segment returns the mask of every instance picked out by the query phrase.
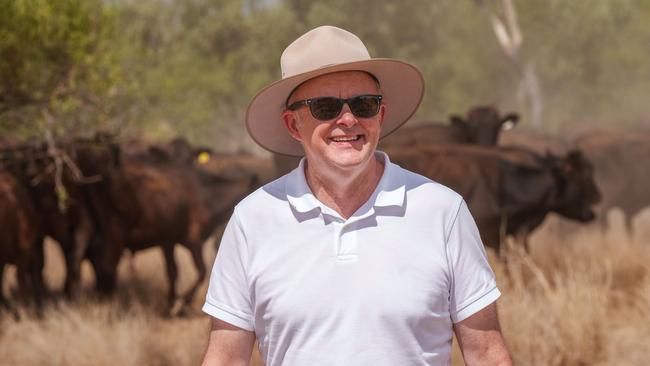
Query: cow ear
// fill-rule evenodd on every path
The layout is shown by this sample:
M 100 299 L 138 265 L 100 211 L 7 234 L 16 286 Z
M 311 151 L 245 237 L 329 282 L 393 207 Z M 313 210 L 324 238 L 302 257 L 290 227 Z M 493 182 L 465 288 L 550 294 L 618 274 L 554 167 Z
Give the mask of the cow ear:
M 519 115 L 516 113 L 510 113 L 501 119 L 501 129 L 505 131 L 507 131 L 513 129 L 518 122 L 519 120 Z
M 467 126 L 467 122 L 461 117 L 457 115 L 450 115 L 450 121 L 452 126 L 461 127 L 459 128 L 464 128 Z

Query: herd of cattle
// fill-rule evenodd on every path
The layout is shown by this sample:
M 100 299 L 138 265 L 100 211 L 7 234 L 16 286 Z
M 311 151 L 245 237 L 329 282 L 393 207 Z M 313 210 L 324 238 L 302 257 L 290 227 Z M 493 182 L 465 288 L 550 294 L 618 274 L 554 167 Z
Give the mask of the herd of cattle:
M 46 235 L 58 242 L 64 254 L 66 266 L 65 295 L 73 296 L 79 288 L 81 261 L 87 258 L 94 269 L 97 289 L 102 295 L 115 292 L 117 267 L 124 248 L 133 252 L 159 245 L 163 250 L 169 284 L 170 307 L 177 298 L 185 303 L 189 302 L 207 273 L 201 247 L 217 226 L 227 219 L 234 204 L 259 184 L 259 177 L 245 160 L 226 156 L 221 159 L 211 158 L 209 149 L 195 148 L 180 138 L 168 144 L 118 143 L 100 137 L 57 144 L 56 151 L 46 144 L 16 144 L 2 147 L 0 158 L 0 283 L 3 266 L 8 263 L 16 264 L 19 292 L 24 299 L 34 299 L 38 309 L 46 292 L 42 276 L 43 264 L 43 240 Z M 200 275 L 187 292 L 178 297 L 176 289 L 177 266 L 174 257 L 174 247 L 176 243 L 186 246 Z M 0 300 L 6 309 L 10 307 L 7 299 L 0 294 Z
M 515 112 L 503 115 L 494 107 L 480 106 L 469 109 L 466 117 L 451 116 L 449 124 L 427 123 L 403 127 L 380 141 L 379 149 L 387 152 L 392 161 L 405 168 L 416 172 L 450 187 L 464 197 L 478 225 L 484 243 L 498 251 L 506 236 L 512 236 L 527 249 L 529 234 L 542 223 L 550 212 L 578 222 L 587 222 L 597 219 L 605 230 L 607 225 L 607 212 L 613 208 L 622 209 L 630 235 L 632 231 L 632 218 L 650 204 L 650 190 L 645 182 L 650 178 L 650 130 L 628 130 L 590 131 L 568 141 L 513 129 L 519 118 Z M 296 165 L 296 158 L 276 156 L 275 163 L 282 173 Z
M 169 309 L 173 314 L 189 302 L 207 274 L 202 252 L 203 244 L 228 217 L 235 203 L 255 188 L 295 167 L 297 159 L 276 156 L 274 162 L 249 155 L 219 155 L 206 148 L 196 148 L 180 138 L 165 144 L 118 141 L 99 135 L 95 138 L 53 143 L 12 143 L 0 140 L 0 285 L 5 264 L 14 264 L 17 270 L 18 293 L 39 307 L 48 291 L 41 276 L 44 264 L 43 241 L 46 235 L 60 244 L 66 263 L 65 295 L 72 296 L 79 291 L 81 262 L 88 258 L 95 272 L 97 292 L 110 296 L 116 289 L 117 266 L 125 249 L 134 252 L 155 246 L 163 249 L 169 286 Z M 429 123 L 404 127 L 381 141 L 379 149 L 386 151 L 393 162 L 449 186 L 464 197 L 476 221 L 485 244 L 497 250 L 507 236 L 512 236 L 527 247 L 529 234 L 552 212 L 569 219 L 585 223 L 598 218 L 605 226 L 607 210 L 617 207 L 623 210 L 630 230 L 633 216 L 650 204 L 646 180 L 650 177 L 650 133 L 646 131 L 624 132 L 589 132 L 567 143 L 515 131 L 503 131 L 514 126 L 519 116 L 513 113 L 503 116 L 493 107 L 471 108 L 465 118 L 453 116 L 450 124 Z M 177 268 L 174 256 L 174 244 L 181 244 L 189 250 L 199 275 L 190 289 L 179 295 L 176 288 Z M 6 308 L 12 307 L 0 290 L 0 304 Z

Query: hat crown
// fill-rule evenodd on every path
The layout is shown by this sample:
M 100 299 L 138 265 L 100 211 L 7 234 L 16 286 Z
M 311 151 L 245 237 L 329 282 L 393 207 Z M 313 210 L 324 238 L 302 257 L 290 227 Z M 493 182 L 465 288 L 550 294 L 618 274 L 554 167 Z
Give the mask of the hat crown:
M 283 53 L 281 57 L 281 63 L 282 79 L 311 71 L 321 68 L 333 65 L 358 61 L 369 60 L 370 58 L 369 52 L 361 40 L 355 35 L 343 29 L 331 26 L 320 26 L 306 33 L 288 46 Z

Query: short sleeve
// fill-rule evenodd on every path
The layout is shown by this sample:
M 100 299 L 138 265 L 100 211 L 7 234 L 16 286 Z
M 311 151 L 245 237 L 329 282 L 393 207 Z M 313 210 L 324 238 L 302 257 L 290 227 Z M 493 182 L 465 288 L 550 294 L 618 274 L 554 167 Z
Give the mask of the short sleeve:
M 474 220 L 465 202 L 461 201 L 447 237 L 447 255 L 451 272 L 450 303 L 450 312 L 453 323 L 462 321 L 495 301 L 500 295 L 493 272 L 489 265 L 485 249 L 481 240 L 479 232 Z
M 244 233 L 235 211 L 225 229 L 211 274 L 205 303 L 202 309 L 205 313 L 238 327 L 250 331 L 254 331 L 254 320 L 247 277 L 248 252 Z

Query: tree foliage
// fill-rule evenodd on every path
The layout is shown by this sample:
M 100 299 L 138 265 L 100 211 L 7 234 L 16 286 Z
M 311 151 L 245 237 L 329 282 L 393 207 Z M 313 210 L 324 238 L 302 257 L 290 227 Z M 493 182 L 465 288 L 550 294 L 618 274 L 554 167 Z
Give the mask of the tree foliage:
M 95 128 L 111 118 L 112 113 L 108 99 L 114 94 L 118 79 L 114 60 L 107 51 L 112 30 L 111 9 L 99 1 L 55 0 L 51 1 L 37 0 L 0 0 L 0 129 L 19 134 L 39 134 L 46 115 L 57 120 L 57 131 L 65 133 L 82 130 L 86 127 Z
M 181 133 L 197 142 L 213 144 L 220 149 L 240 148 L 245 135 L 243 120 L 247 102 L 262 87 L 280 78 L 279 58 L 282 51 L 295 37 L 316 26 L 326 24 L 341 26 L 361 36 L 374 57 L 391 57 L 409 60 L 423 71 L 427 83 L 426 96 L 415 119 L 444 121 L 450 113 L 460 113 L 477 104 L 493 104 L 505 110 L 517 110 L 525 116 L 527 112 L 517 99 L 517 73 L 499 48 L 488 19 L 472 0 L 455 1 L 279 0 L 51 0 L 0 0 L 0 128 L 6 133 L 39 134 L 45 111 L 55 117 L 60 133 L 111 128 L 122 133 L 164 138 Z M 524 41 L 521 58 L 536 65 L 546 100 L 547 131 L 562 130 L 576 121 L 631 122 L 650 118 L 644 98 L 650 90 L 650 64 L 646 60 L 650 38 L 650 1 L 621 0 L 585 1 L 555 0 L 515 0 Z M 485 1 L 497 13 L 499 2 Z

